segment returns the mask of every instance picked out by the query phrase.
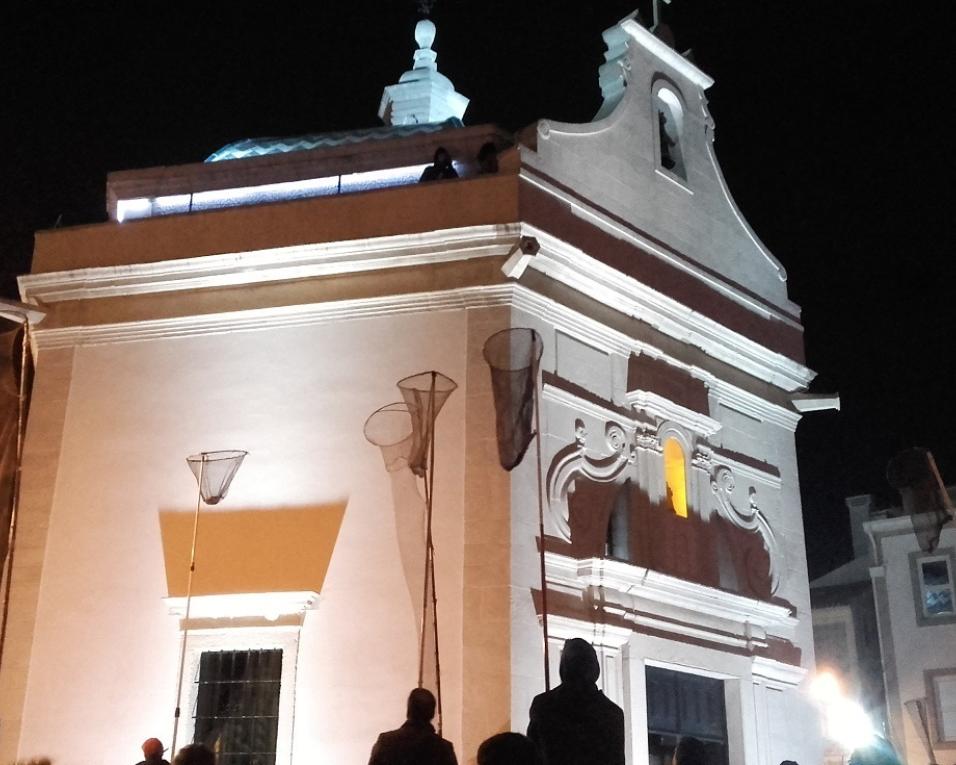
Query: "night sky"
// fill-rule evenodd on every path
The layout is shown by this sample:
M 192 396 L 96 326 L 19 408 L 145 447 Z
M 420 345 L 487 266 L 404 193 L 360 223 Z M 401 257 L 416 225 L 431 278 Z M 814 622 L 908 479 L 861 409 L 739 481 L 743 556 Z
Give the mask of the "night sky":
M 681 50 L 692 48 L 697 64 L 717 81 L 708 94 L 716 129 L 716 152 L 733 195 L 752 227 L 788 270 L 790 297 L 803 307 L 808 363 L 819 374 L 812 391 L 840 391 L 843 411 L 807 415 L 797 431 L 811 574 L 821 573 L 849 556 L 843 496 L 870 491 L 893 501 L 884 477 L 887 458 L 903 447 L 920 444 L 933 451 L 946 482 L 956 484 L 953 323 L 953 121 L 944 114 L 954 104 L 954 4 L 941 0 L 913 3 L 854 0 L 808 3 L 787 0 L 677 0 L 662 9 Z M 381 91 L 411 65 L 416 4 L 408 0 L 303 1 L 299 3 L 30 3 L 0 15 L 0 289 L 13 297 L 16 274 L 28 271 L 33 230 L 105 221 L 105 174 L 115 170 L 200 161 L 224 144 L 243 137 L 296 134 L 374 126 Z M 541 118 L 590 121 L 600 102 L 596 73 L 604 51 L 599 33 L 638 6 L 648 19 L 650 2 L 437 1 L 433 12 L 439 68 L 471 101 L 465 124 L 495 123 L 514 130 Z

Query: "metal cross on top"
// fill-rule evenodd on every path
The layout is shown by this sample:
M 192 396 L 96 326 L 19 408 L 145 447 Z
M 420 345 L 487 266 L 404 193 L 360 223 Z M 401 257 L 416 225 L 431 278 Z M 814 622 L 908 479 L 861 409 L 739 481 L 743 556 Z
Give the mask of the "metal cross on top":
M 653 0 L 653 28 L 655 28 L 659 25 L 660 21 L 660 4 L 661 0 Z M 663 0 L 666 4 L 670 4 L 672 0 Z

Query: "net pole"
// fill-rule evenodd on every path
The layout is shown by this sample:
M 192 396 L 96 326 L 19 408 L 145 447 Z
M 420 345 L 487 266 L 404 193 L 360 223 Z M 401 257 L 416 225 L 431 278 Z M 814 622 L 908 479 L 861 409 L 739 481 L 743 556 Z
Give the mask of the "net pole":
M 21 366 L 19 380 L 15 467 L 7 545 L 2 576 L 4 587 L 2 618 L 0 622 L 0 666 L 3 661 L 9 613 L 9 607 L 12 590 L 13 565 L 19 509 L 19 497 L 22 473 L 22 459 L 25 434 L 27 363 L 29 356 L 29 320 L 24 317 L 23 330 L 23 337 L 21 341 Z
M 544 668 L 545 690 L 550 691 L 550 663 L 547 590 L 545 555 L 544 513 L 542 485 L 542 455 L 540 419 L 539 371 L 535 362 L 534 379 L 534 407 L 536 451 L 536 471 L 539 532 L 539 554 L 543 636 L 544 642 Z
M 172 737 L 171 754 L 175 757 L 181 709 L 180 702 L 184 670 L 186 647 L 188 635 L 191 604 L 191 596 L 196 557 L 198 526 L 202 496 L 202 483 L 206 459 L 206 455 L 202 453 L 198 483 L 198 494 L 193 526 L 190 556 L 190 563 L 188 571 L 186 600 L 183 624 L 183 630 L 177 679 L 174 715 L 174 727 Z
M 429 468 L 427 476 L 428 487 L 427 496 L 427 556 L 429 563 L 431 586 L 435 655 L 437 711 L 438 721 L 437 730 L 440 737 L 442 733 L 442 695 L 437 610 L 437 591 L 435 573 L 435 552 L 432 531 L 432 515 L 434 488 L 435 442 L 435 422 L 436 418 L 435 407 L 436 380 L 437 374 L 433 370 L 430 396 L 429 419 L 429 456 L 428 460 Z
M 419 657 L 418 687 L 422 688 L 424 684 L 424 670 L 426 639 L 429 578 L 431 574 L 430 558 L 431 550 L 431 505 L 429 476 L 432 468 L 426 457 L 425 472 L 423 479 L 426 505 L 425 551 L 421 616 L 420 625 Z M 425 437 L 430 439 L 431 429 L 427 423 L 433 420 L 431 409 L 433 402 L 433 396 L 430 396 L 426 410 Z M 433 372 L 431 393 L 433 394 L 434 384 L 434 374 Z

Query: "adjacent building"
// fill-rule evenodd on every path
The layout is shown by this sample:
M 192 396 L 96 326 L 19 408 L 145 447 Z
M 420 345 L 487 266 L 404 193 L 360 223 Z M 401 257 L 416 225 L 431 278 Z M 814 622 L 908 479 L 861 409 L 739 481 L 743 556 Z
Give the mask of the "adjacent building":
M 956 531 L 951 523 L 943 529 L 938 547 L 931 553 L 921 550 L 911 517 L 897 507 L 882 508 L 871 494 L 847 498 L 853 541 L 854 559 L 810 583 L 817 664 L 835 670 L 844 682 L 848 694 L 857 697 L 906 762 L 950 762 L 956 759 L 956 559 Z
M 20 278 L 21 297 L 48 314 L 32 331 L 36 374 L 24 454 L 20 517 L 7 638 L 0 668 L 0 762 L 44 753 L 59 763 L 127 763 L 147 735 L 171 739 L 181 630 L 189 626 L 179 740 L 210 739 L 230 763 L 343 763 L 364 761 L 377 732 L 400 723 L 406 691 L 416 683 L 417 623 L 403 573 L 398 520 L 421 501 L 421 484 L 408 469 L 387 473 L 362 431 L 368 414 L 398 397 L 396 380 L 435 369 L 458 383 L 436 422 L 435 525 L 444 732 L 467 763 L 483 738 L 502 730 L 524 730 L 530 699 L 544 687 L 540 550 L 545 554 L 552 675 L 566 637 L 583 636 L 600 651 L 603 691 L 626 710 L 629 763 L 664 762 L 680 734 L 704 738 L 718 763 L 819 762 L 822 750 L 816 710 L 804 691 L 815 662 L 794 436 L 799 416 L 792 403 L 814 375 L 804 364 L 800 310 L 787 296 L 786 272 L 749 227 L 728 191 L 714 154 L 714 125 L 704 97 L 713 80 L 632 17 L 604 32 L 607 50 L 598 80 L 605 101 L 594 121 L 580 125 L 541 120 L 512 137 L 493 126 L 462 126 L 467 101 L 437 69 L 431 22 L 418 25 L 414 67 L 383 94 L 380 129 L 233 143 L 200 164 L 114 173 L 107 182 L 108 223 L 38 233 L 31 272 Z M 510 474 L 498 465 L 492 392 L 481 347 L 494 331 L 532 327 L 544 340 L 540 389 L 543 476 L 538 486 L 534 447 Z M 185 622 L 184 599 L 196 486 L 183 459 L 212 448 L 250 451 L 224 501 L 202 510 L 191 614 Z M 454 158 L 457 179 L 417 182 L 440 146 Z M 498 168 L 479 167 L 474 157 L 490 142 Z M 538 530 L 538 490 L 544 493 L 544 537 Z

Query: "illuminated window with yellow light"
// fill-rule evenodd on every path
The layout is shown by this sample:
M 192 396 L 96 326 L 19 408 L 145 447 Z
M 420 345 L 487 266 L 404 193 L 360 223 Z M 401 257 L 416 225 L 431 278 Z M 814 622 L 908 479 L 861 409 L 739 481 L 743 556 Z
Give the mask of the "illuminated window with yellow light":
M 686 518 L 688 516 L 687 503 L 686 476 L 684 450 L 676 438 L 670 437 L 664 441 L 664 457 L 665 477 L 668 503 L 676 515 Z

